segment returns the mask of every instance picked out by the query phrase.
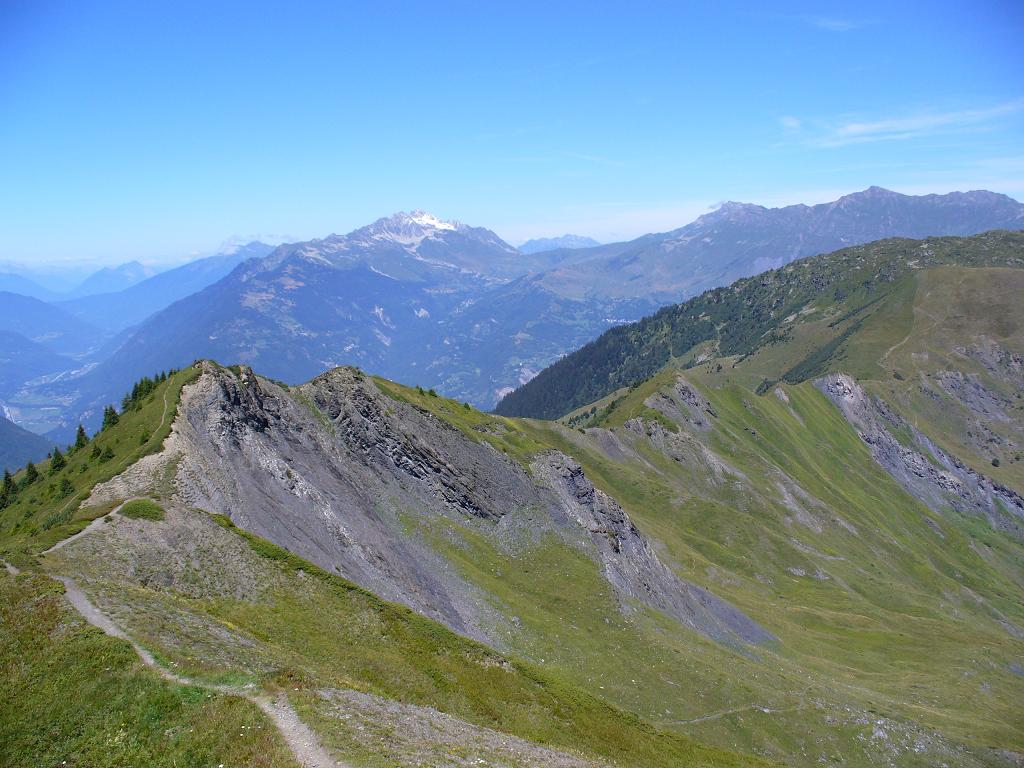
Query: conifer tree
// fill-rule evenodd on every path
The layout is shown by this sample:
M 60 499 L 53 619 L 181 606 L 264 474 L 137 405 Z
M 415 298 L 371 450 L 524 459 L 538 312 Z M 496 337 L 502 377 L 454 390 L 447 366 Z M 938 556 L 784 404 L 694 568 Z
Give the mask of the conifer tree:
M 39 475 L 38 471 L 34 464 L 31 461 L 26 465 L 25 474 L 21 481 L 22 487 L 27 486 L 33 483 L 38 479 Z
M 102 430 L 105 430 L 117 424 L 119 419 L 118 413 L 112 405 L 109 405 L 104 408 Z
M 82 424 L 79 424 L 77 429 L 76 438 L 74 446 L 76 450 L 84 447 L 88 442 L 88 436 Z
M 59 447 L 55 447 L 53 451 L 48 472 L 52 475 L 64 468 L 66 461 Z
M 16 492 L 16 488 L 12 477 L 9 471 L 5 469 L 3 479 L 2 486 L 0 486 L 0 509 L 7 506 L 12 502 Z

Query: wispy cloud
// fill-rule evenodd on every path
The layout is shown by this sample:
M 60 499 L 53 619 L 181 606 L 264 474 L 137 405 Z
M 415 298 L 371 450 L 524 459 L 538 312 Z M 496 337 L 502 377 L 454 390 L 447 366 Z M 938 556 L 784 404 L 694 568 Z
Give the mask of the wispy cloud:
M 819 29 L 831 32 L 841 33 L 854 31 L 869 26 L 873 22 L 862 20 L 858 20 L 835 17 L 811 16 L 805 16 L 801 19 L 806 23 Z
M 988 128 L 995 124 L 998 120 L 1024 111 L 1024 98 L 985 108 L 944 111 L 925 111 L 909 114 L 869 119 L 808 120 L 790 116 L 779 117 L 779 124 L 790 133 L 800 133 L 806 142 L 814 146 L 830 148 L 871 142 L 900 141 L 935 135 Z
M 509 156 L 498 158 L 503 162 L 513 164 L 545 164 L 566 166 L 568 161 L 576 165 L 580 164 L 613 167 L 625 167 L 628 163 L 612 158 L 566 150 L 547 155 L 525 155 Z
M 621 201 L 611 201 L 565 206 L 526 221 L 495 222 L 494 229 L 510 242 L 521 242 L 534 237 L 544 237 L 569 233 L 591 236 L 602 242 L 613 242 L 626 240 L 651 232 L 664 232 L 683 226 L 714 207 L 710 200 L 679 200 L 675 201 L 651 201 L 636 203 Z
M 619 167 L 626 166 L 624 162 L 614 159 L 605 157 L 570 151 L 566 151 L 561 154 L 568 158 L 592 164 L 614 167 Z

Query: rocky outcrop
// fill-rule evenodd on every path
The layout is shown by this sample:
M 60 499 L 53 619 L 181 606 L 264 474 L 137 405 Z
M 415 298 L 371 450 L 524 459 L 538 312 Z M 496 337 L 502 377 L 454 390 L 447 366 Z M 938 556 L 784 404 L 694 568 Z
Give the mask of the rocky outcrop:
M 738 642 L 759 643 L 774 640 L 773 636 L 736 608 L 703 589 L 680 579 L 659 559 L 651 544 L 639 531 L 619 504 L 610 496 L 594 487 L 579 464 L 564 454 L 552 451 L 538 458 L 531 465 L 535 476 L 555 493 L 558 503 L 554 509 L 556 514 L 564 515 L 588 534 L 605 577 L 622 598 L 635 600 L 664 612 L 697 631 L 720 642 L 731 644 Z
M 487 629 L 501 623 L 484 599 L 421 540 L 403 534 L 401 516 L 414 511 L 441 514 L 452 508 L 477 515 L 481 506 L 467 477 L 446 470 L 462 459 L 444 451 L 452 437 L 413 408 L 390 400 L 354 370 L 337 369 L 292 392 L 254 375 L 244 367 L 239 375 L 205 363 L 202 377 L 184 390 L 176 426 L 180 456 L 176 480 L 178 498 L 191 506 L 225 514 L 239 526 L 276 543 L 391 600 L 401 602 L 459 632 L 483 640 L 492 640 Z M 493 450 L 466 440 L 465 453 L 478 453 Z
M 686 423 L 699 430 L 710 430 L 711 420 L 717 418 L 717 414 L 710 402 L 680 374 L 670 392 L 660 391 L 646 399 L 645 405 L 661 413 L 673 422 Z
M 388 399 L 373 385 L 364 380 L 361 374 L 340 369 L 315 379 L 298 389 L 331 423 L 337 442 L 351 457 L 379 476 L 398 476 L 415 485 L 422 496 L 441 501 L 451 511 L 475 517 L 498 519 L 516 509 L 515 500 L 528 493 L 529 479 L 519 466 L 502 459 L 488 443 L 469 440 L 457 429 L 413 406 Z
M 624 425 L 627 432 L 647 439 L 661 452 L 680 464 L 691 467 L 701 472 L 708 481 L 715 484 L 723 484 L 731 479 L 745 481 L 746 477 L 740 470 L 730 464 L 691 434 L 683 430 L 673 432 L 657 421 L 638 417 L 626 421 Z
M 637 600 L 718 641 L 732 645 L 767 641 L 772 637 L 738 610 L 705 590 L 680 580 L 665 566 L 619 505 L 591 485 L 580 466 L 562 454 L 549 453 L 536 460 L 529 471 L 485 441 L 463 432 L 416 405 L 389 397 L 357 369 L 335 369 L 300 387 L 286 389 L 243 368 L 236 372 L 203 362 L 201 377 L 184 389 L 174 427 L 162 453 L 148 458 L 96 492 L 129 496 L 152 492 L 157 479 L 173 475 L 175 502 L 228 516 L 237 526 L 265 538 L 384 597 L 405 604 L 463 634 L 500 646 L 510 627 L 490 596 L 466 580 L 416 532 L 445 518 L 472 527 L 501 548 L 519 548 L 546 530 L 591 554 L 627 611 Z
M 944 452 L 924 435 L 902 419 L 882 402 L 870 396 L 850 377 L 844 374 L 832 374 L 816 381 L 816 385 L 840 410 L 867 445 L 876 461 L 909 492 L 935 511 L 951 508 L 961 513 L 985 517 L 994 528 L 1024 539 L 1024 499 L 1017 493 L 967 466 L 956 457 Z M 913 436 L 913 445 L 902 444 L 892 433 L 897 429 Z
M 970 346 L 957 345 L 953 347 L 953 351 L 965 358 L 971 359 L 980 364 L 994 377 L 1010 382 L 1019 388 L 1024 390 L 1024 356 L 1011 351 L 991 338 L 984 335 L 979 335 Z
M 938 382 L 944 391 L 974 414 L 980 417 L 1002 421 L 1010 421 L 1005 409 L 1012 404 L 1004 398 L 986 388 L 977 375 L 964 373 L 959 371 L 939 371 L 936 376 Z

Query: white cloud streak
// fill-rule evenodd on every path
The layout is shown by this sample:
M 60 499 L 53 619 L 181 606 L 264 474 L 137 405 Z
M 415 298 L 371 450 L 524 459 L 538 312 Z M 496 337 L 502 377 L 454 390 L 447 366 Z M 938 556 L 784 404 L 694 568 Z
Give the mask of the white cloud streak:
M 871 22 L 833 17 L 808 16 L 802 18 L 805 22 L 819 29 L 831 32 L 843 33 L 857 30 L 868 26 Z
M 1024 98 L 986 108 L 949 111 L 932 111 L 866 120 L 860 119 L 849 119 L 842 121 L 811 121 L 789 116 L 779 118 L 780 125 L 790 133 L 802 133 L 804 140 L 812 146 L 831 148 L 874 142 L 901 141 L 935 135 L 983 129 L 989 127 L 1001 119 L 1021 113 L 1024 109 Z

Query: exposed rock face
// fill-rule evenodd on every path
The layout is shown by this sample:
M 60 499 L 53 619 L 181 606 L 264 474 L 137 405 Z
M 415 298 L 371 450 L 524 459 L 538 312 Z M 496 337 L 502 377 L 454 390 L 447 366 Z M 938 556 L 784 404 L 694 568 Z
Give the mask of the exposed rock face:
M 1010 382 L 1024 389 L 1024 356 L 1014 353 L 987 336 L 981 335 L 975 339 L 974 343 L 969 347 L 955 346 L 954 351 L 964 357 L 974 360 L 982 365 L 992 375 Z
M 663 611 L 688 626 L 720 642 L 730 643 L 739 640 L 750 643 L 761 643 L 775 638 L 736 608 L 703 589 L 680 579 L 658 558 L 650 543 L 638 530 L 623 509 L 608 495 L 594 487 L 577 462 L 562 453 L 550 452 L 535 460 L 531 465 L 535 475 L 556 493 L 559 504 L 554 508 L 588 533 L 597 553 L 605 577 L 622 597 L 631 598 Z
M 973 413 L 981 417 L 1003 421 L 1010 421 L 1005 409 L 1011 404 L 1000 396 L 986 388 L 977 375 L 967 374 L 957 371 L 940 371 L 937 376 L 939 384 L 948 394 L 961 403 Z
M 708 400 L 680 374 L 670 393 L 658 392 L 645 401 L 645 405 L 660 412 L 672 421 L 689 424 L 700 430 L 708 430 L 712 427 L 710 419 L 717 418 L 717 414 Z
M 746 477 L 740 470 L 728 463 L 687 431 L 671 432 L 659 422 L 641 418 L 633 418 L 624 423 L 624 427 L 629 432 L 647 439 L 663 453 L 678 463 L 701 468 L 708 480 L 717 484 L 725 483 L 730 477 L 745 481 Z M 669 419 L 668 412 L 662 411 Z
M 356 373 L 338 370 L 306 386 L 295 397 L 244 368 L 238 377 L 208 364 L 199 380 L 184 390 L 177 427 L 183 442 L 177 477 L 178 496 L 191 505 L 229 516 L 237 525 L 272 541 L 391 600 L 402 602 L 464 634 L 485 640 L 486 605 L 423 544 L 401 534 L 400 513 L 416 509 L 434 489 L 447 504 L 476 509 L 472 497 L 455 480 L 438 481 L 441 454 L 425 451 L 424 444 L 445 445 L 438 426 L 417 423 L 415 409 L 404 408 L 407 428 L 419 438 L 407 440 L 399 451 L 385 411 L 399 407 Z M 323 402 L 327 390 L 337 394 L 336 408 L 319 413 L 299 401 Z
M 815 382 L 819 389 L 834 402 L 869 447 L 875 460 L 909 492 L 935 511 L 950 508 L 962 513 L 985 517 L 994 528 L 1024 539 L 1024 499 L 1014 491 L 979 473 L 940 449 L 924 435 L 903 420 L 883 403 L 871 397 L 850 377 L 844 374 L 831 374 Z M 907 430 L 913 437 L 914 447 L 901 444 L 892 433 L 891 429 Z
M 461 432 L 428 414 L 406 404 L 394 402 L 380 393 L 375 386 L 338 370 L 303 385 L 301 390 L 333 425 L 338 443 L 356 460 L 382 478 L 397 475 L 414 484 L 424 504 L 440 500 L 451 511 L 475 517 L 498 519 L 516 510 L 516 499 L 528 499 L 532 489 L 526 474 L 519 466 L 501 458 L 489 444 L 469 441 Z
M 370 380 L 354 369 L 336 369 L 289 391 L 242 368 L 239 375 L 206 362 L 201 377 L 183 391 L 177 420 L 163 454 L 148 458 L 98 492 L 126 496 L 145 492 L 146 484 L 174 467 L 177 502 L 227 515 L 239 526 L 276 543 L 391 600 L 401 602 L 463 634 L 498 645 L 505 621 L 483 592 L 460 577 L 449 562 L 406 529 L 409 518 L 428 523 L 444 517 L 469 524 L 501 546 L 511 546 L 545 529 L 591 554 L 627 609 L 634 600 L 663 611 L 694 630 L 727 644 L 763 642 L 773 637 L 735 608 L 706 591 L 681 580 L 668 569 L 615 501 L 594 488 L 578 464 L 561 453 L 549 453 L 534 460 L 531 473 L 486 442 L 474 440 L 429 412 L 387 396 Z

